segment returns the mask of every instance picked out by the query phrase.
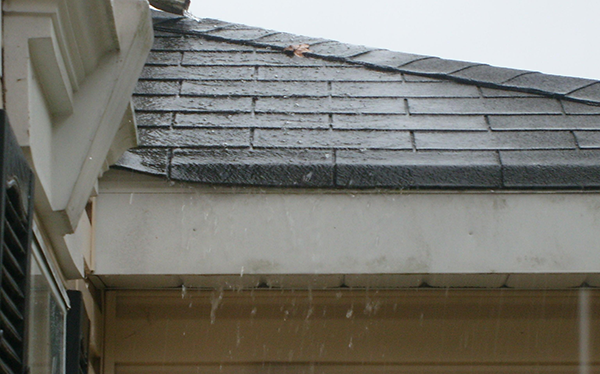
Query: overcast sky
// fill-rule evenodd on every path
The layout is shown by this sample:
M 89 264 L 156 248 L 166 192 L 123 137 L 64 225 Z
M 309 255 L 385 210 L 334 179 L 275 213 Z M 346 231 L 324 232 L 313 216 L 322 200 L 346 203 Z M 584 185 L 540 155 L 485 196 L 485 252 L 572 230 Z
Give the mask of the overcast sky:
M 276 30 L 399 51 L 543 72 L 553 74 L 600 79 L 600 0 L 300 0 L 192 0 L 190 10 L 196 17 L 213 18 Z

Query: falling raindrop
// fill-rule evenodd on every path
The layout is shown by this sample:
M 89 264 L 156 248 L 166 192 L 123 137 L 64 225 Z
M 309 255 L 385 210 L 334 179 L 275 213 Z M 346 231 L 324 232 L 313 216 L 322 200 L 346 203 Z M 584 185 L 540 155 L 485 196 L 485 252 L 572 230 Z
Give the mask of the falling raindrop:
M 217 309 L 220 305 L 222 301 L 223 297 L 223 289 L 219 289 L 217 293 L 213 292 L 211 295 L 211 309 L 210 316 L 211 324 L 214 324 L 216 320 L 216 311 Z
M 346 315 L 346 319 L 347 317 L 348 319 L 352 317 L 353 313 L 353 307 L 352 307 L 347 311 Z

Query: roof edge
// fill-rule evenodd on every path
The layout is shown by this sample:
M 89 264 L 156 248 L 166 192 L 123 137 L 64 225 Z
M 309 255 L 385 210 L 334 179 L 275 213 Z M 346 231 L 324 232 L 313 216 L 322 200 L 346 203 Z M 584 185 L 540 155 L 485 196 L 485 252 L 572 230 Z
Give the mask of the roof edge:
M 539 72 L 498 67 L 485 64 L 445 59 L 431 56 L 418 55 L 343 43 L 335 41 L 266 30 L 261 28 L 210 19 L 196 19 L 185 17 L 163 17 L 155 11 L 155 30 L 177 34 L 199 36 L 205 39 L 272 49 L 283 51 L 289 45 L 303 41 L 311 46 L 311 52 L 306 52 L 305 56 L 348 63 L 386 71 L 392 71 L 430 78 L 448 80 L 463 84 L 476 85 L 489 88 L 534 94 L 596 106 L 600 106 L 600 81 L 582 78 L 545 74 Z

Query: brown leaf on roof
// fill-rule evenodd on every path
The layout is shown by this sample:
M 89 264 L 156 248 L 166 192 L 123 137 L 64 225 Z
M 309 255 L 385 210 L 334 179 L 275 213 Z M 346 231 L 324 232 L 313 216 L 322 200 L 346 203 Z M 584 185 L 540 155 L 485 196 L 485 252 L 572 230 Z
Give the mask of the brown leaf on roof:
M 311 47 L 307 44 L 301 44 L 297 45 L 291 45 L 285 48 L 284 51 L 285 52 L 291 55 L 293 54 L 294 55 L 298 57 L 304 57 L 304 53 L 308 52 L 312 52 L 309 48 Z

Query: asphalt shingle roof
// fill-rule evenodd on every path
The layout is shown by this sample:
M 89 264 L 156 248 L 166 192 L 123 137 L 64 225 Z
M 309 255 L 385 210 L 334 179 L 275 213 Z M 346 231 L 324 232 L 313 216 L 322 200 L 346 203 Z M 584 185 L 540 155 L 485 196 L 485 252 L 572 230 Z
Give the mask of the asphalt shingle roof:
M 600 81 L 556 76 L 375 49 L 205 19 L 199 20 L 176 17 L 156 12 L 154 16 L 156 35 L 154 45 L 135 91 L 134 99 L 139 129 L 140 146 L 128 152 L 118 161 L 117 166 L 183 181 L 216 184 L 294 187 L 346 188 L 545 189 L 552 188 L 600 188 Z M 283 48 L 300 43 L 309 43 L 311 51 L 300 57 L 285 54 Z

